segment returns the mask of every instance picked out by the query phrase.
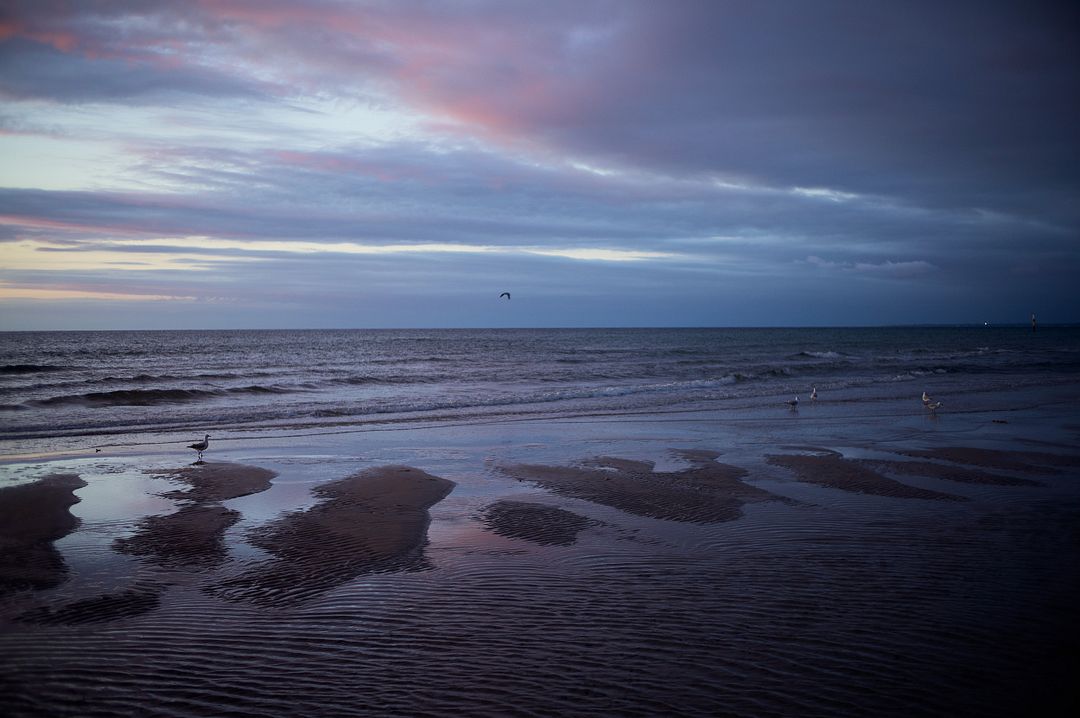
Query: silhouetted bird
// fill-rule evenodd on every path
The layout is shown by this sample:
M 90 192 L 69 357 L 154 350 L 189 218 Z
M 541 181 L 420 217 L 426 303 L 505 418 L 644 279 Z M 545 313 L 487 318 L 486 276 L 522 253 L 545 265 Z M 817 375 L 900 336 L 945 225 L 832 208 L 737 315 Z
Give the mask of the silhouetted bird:
M 500 298 L 504 297 L 508 299 L 508 301 L 511 297 L 511 296 L 509 292 L 504 292 L 499 295 Z
M 210 435 L 206 434 L 203 440 L 190 445 L 187 447 L 198 451 L 198 460 L 201 461 L 203 457 L 203 452 L 208 448 Z
M 785 402 L 790 408 L 793 411 L 797 409 L 799 403 L 799 399 L 797 394 L 794 399 Z

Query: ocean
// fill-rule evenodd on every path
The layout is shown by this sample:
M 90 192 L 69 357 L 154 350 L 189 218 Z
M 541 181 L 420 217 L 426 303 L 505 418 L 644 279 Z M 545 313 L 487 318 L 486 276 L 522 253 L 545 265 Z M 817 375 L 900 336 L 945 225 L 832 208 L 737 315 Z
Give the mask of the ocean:
M 663 411 L 719 411 L 731 418 L 766 415 L 797 395 L 805 406 L 813 388 L 850 414 L 881 410 L 880 402 L 896 398 L 918 411 L 923 390 L 944 402 L 944 411 L 1007 410 L 1000 393 L 1027 390 L 1024 401 L 1054 401 L 1056 389 L 1080 383 L 1080 328 L 966 327 L 903 327 L 895 328 L 703 329 L 575 329 L 25 332 L 0 334 L 0 448 L 17 452 L 135 443 L 164 435 L 266 431 L 314 431 L 353 426 L 454 423 L 527 418 L 534 419 Z

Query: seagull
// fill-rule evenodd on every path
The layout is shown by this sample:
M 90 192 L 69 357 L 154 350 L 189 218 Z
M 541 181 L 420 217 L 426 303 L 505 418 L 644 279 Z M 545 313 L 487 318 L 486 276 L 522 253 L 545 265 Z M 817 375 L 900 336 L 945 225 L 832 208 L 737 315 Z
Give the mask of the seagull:
M 799 399 L 797 394 L 794 399 L 785 402 L 791 409 L 792 411 L 796 411 L 799 403 Z
M 943 405 L 943 402 L 939 401 L 935 402 L 929 402 L 925 405 L 931 413 L 936 413 L 936 410 Z
M 924 390 L 922 394 L 922 401 L 924 405 L 928 405 L 931 401 L 931 398 Z
M 511 296 L 509 292 L 504 292 L 499 295 L 499 298 L 505 297 L 509 300 Z
M 810 398 L 812 401 L 816 401 L 818 397 L 816 387 L 813 387 L 811 393 Z
M 187 447 L 198 451 L 198 460 L 202 461 L 203 452 L 208 448 L 210 435 L 207 433 L 202 441 L 190 445 Z

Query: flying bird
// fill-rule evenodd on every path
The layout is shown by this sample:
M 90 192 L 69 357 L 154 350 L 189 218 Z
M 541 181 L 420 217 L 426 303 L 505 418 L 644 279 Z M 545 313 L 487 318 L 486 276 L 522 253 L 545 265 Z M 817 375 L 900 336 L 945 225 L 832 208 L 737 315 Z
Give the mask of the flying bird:
M 202 461 L 204 451 L 208 448 L 210 435 L 206 434 L 203 440 L 190 445 L 187 447 L 198 451 L 198 460 Z
M 511 296 L 509 292 L 504 292 L 499 295 L 499 299 L 500 298 L 504 297 L 509 300 Z

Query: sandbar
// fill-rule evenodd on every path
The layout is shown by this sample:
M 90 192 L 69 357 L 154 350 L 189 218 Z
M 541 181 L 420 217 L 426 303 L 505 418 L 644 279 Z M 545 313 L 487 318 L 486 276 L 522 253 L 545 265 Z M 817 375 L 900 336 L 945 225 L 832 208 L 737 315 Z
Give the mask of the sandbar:
M 160 565 L 208 568 L 221 564 L 227 557 L 227 549 L 224 542 L 225 531 L 242 518 L 240 512 L 217 505 L 196 504 L 183 507 L 173 514 L 147 517 L 140 522 L 138 530 L 133 536 L 117 538 L 113 544 L 115 550 L 130 555 L 143 556 Z
M 200 464 L 182 468 L 156 472 L 189 485 L 189 489 L 166 492 L 163 496 L 185 503 L 180 510 L 168 515 L 148 517 L 140 521 L 137 532 L 132 536 L 118 538 L 113 544 L 114 549 L 125 554 L 147 557 L 158 565 L 211 568 L 223 562 L 228 555 L 224 542 L 225 531 L 242 518 L 239 512 L 220 506 L 217 502 L 261 492 L 269 488 L 276 473 L 259 467 L 222 462 Z
M 588 527 L 600 523 L 570 511 L 542 504 L 527 502 L 504 500 L 486 506 L 480 516 L 486 528 L 496 534 L 510 538 L 521 539 L 544 545 L 571 545 L 576 542 L 578 533 Z
M 197 502 L 222 501 L 260 492 L 270 488 L 275 472 L 259 467 L 223 462 L 210 462 L 174 469 L 155 471 L 151 473 L 180 481 L 190 486 L 190 488 L 166 493 L 164 497 Z
M 70 513 L 68 508 L 81 500 L 73 493 L 77 489 L 88 485 L 75 474 L 52 474 L 32 483 L 16 486 L 0 488 L 0 594 L 25 589 L 39 590 L 54 587 L 66 578 L 67 568 L 62 558 L 53 546 L 53 542 L 67 535 L 79 525 L 79 519 Z
M 942 464 L 929 461 L 908 461 L 860 460 L 861 464 L 873 470 L 897 474 L 920 476 L 964 483 L 1006 486 L 1041 486 L 1038 481 L 992 473 L 980 470 Z
M 631 514 L 680 522 L 711 523 L 734 520 L 742 516 L 742 506 L 747 502 L 785 499 L 740 481 L 748 473 L 745 469 L 715 461 L 716 452 L 680 454 L 692 463 L 689 468 L 674 472 L 655 472 L 653 463 L 613 457 L 599 457 L 587 460 L 576 466 L 558 466 L 517 464 L 500 467 L 503 472 L 521 481 L 532 482 L 555 493 L 612 507 Z
M 422 550 L 429 521 L 428 509 L 449 494 L 456 483 L 407 466 L 383 466 L 314 488 L 312 493 L 324 501 L 304 511 L 291 512 L 271 524 L 254 529 L 248 535 L 248 542 L 271 553 L 275 557 L 239 575 L 208 587 L 209 592 L 227 599 L 264 604 L 291 604 L 325 591 L 366 573 L 415 569 L 423 566 Z
M 896 453 L 912 457 L 947 461 L 974 466 L 1039 474 L 1061 474 L 1059 467 L 1080 467 L 1080 455 L 1041 452 L 998 450 L 969 447 L 942 447 L 925 450 L 905 450 Z
M 915 487 L 884 476 L 856 460 L 847 459 L 835 452 L 830 451 L 822 454 L 788 454 L 767 456 L 767 463 L 786 468 L 793 472 L 798 481 L 850 492 L 901 498 L 941 500 L 966 500 L 961 496 Z

